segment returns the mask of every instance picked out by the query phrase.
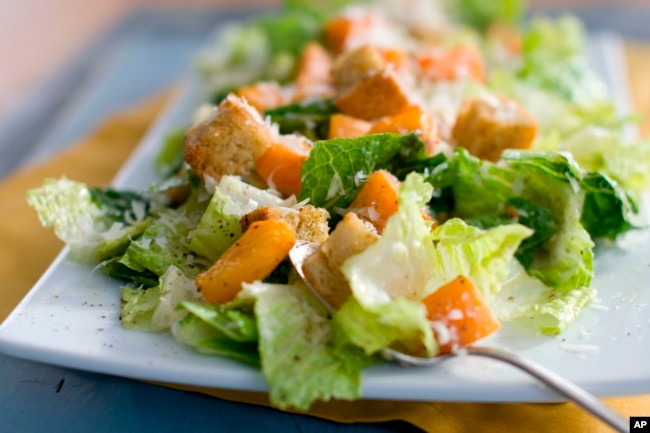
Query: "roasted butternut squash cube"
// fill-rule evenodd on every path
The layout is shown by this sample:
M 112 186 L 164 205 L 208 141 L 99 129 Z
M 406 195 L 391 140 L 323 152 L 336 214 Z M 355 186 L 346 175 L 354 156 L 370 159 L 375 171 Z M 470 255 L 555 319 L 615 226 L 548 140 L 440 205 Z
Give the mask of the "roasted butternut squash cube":
M 311 97 L 328 98 L 333 96 L 334 92 L 332 81 L 332 70 L 333 60 L 331 55 L 318 43 L 313 42 L 308 44 L 303 50 L 299 59 L 298 70 L 294 81 L 295 85 L 295 94 L 293 100 L 298 101 Z
M 282 90 L 279 84 L 275 82 L 259 82 L 243 87 L 237 90 L 236 94 L 246 100 L 251 105 L 259 111 L 262 112 L 268 109 L 279 107 L 287 103 L 287 99 L 283 94 Z
M 411 104 L 405 87 L 399 80 L 396 74 L 388 70 L 383 70 L 375 73 L 360 81 L 335 99 L 335 104 L 340 111 L 351 116 L 367 120 L 373 120 L 382 117 L 396 115 Z

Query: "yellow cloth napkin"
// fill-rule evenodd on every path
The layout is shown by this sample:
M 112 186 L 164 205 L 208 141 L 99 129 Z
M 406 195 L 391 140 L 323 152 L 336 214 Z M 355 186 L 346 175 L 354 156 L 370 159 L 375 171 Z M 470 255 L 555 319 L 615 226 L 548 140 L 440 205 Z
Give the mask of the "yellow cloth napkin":
M 26 205 L 25 196 L 28 189 L 40 186 L 44 178 L 65 176 L 95 186 L 107 185 L 134 147 L 167 99 L 165 95 L 110 118 L 86 139 L 46 162 L 21 169 L 0 184 L 0 240 L 0 320 L 4 319 L 36 281 L 63 246 L 50 231 L 42 228 L 34 211 Z M 608 428 L 571 403 L 537 404 L 488 404 L 360 400 L 356 401 L 337 401 L 315 404 L 308 414 L 340 422 L 372 422 L 402 420 L 429 432 L 501 432 L 505 431 L 548 432 L 606 432 Z M 224 399 L 260 405 L 269 405 L 265 393 L 159 384 L 187 391 L 198 392 Z M 606 403 L 626 416 L 650 416 L 650 395 L 605 399 Z

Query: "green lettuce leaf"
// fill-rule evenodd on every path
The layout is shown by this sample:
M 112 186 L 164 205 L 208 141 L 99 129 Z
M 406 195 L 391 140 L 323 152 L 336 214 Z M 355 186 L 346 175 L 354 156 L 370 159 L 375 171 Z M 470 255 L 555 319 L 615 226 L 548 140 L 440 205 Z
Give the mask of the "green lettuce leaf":
M 326 99 L 305 103 L 296 103 L 267 110 L 264 112 L 264 116 L 269 116 L 273 124 L 277 124 L 281 134 L 293 134 L 297 133 L 305 136 L 313 141 L 326 139 L 328 137 L 330 120 L 331 115 L 339 111 L 330 99 Z
M 425 306 L 418 300 L 408 299 L 403 296 L 386 303 L 363 305 L 357 298 L 353 297 L 344 303 L 338 311 L 334 313 L 332 323 L 336 337 L 337 344 L 343 346 L 350 345 L 362 349 L 366 354 L 371 355 L 379 353 L 383 349 L 389 347 L 401 352 L 423 357 L 430 357 L 438 354 L 438 346 L 432 332 L 431 323 L 427 320 Z
M 223 356 L 256 367 L 260 367 L 260 359 L 257 345 L 258 337 L 256 319 L 251 311 L 229 308 L 223 305 L 217 306 L 192 301 L 179 303 L 179 308 L 188 314 L 180 321 L 175 323 L 172 328 L 173 335 L 179 342 L 195 348 L 199 352 L 210 355 Z
M 167 178 L 180 171 L 184 163 L 184 159 L 182 150 L 183 148 L 184 137 L 187 127 L 173 129 L 166 133 L 163 140 L 162 146 L 156 157 L 154 164 L 156 170 L 163 178 Z
M 332 216 L 336 214 L 336 210 L 345 208 L 351 203 L 366 177 L 376 170 L 385 167 L 395 158 L 408 158 L 414 153 L 419 154 L 423 146 L 421 140 L 414 134 L 404 136 L 395 134 L 377 134 L 356 138 L 338 138 L 316 142 L 302 168 L 302 189 L 300 195 L 300 200 L 309 199 L 312 205 L 326 208 Z
M 577 102 L 584 102 L 602 99 L 606 97 L 605 86 L 588 63 L 585 53 L 585 32 L 581 22 L 575 17 L 566 15 L 557 19 L 541 18 L 533 19 L 524 37 L 522 52 L 523 63 L 517 74 L 519 78 L 532 85 L 558 95 L 567 100 Z
M 430 204 L 435 212 L 440 203 L 444 212 L 470 221 L 479 225 L 509 222 L 508 214 L 519 211 L 527 215 L 516 220 L 538 231 L 528 243 L 523 243 L 518 255 L 529 272 L 539 278 L 549 286 L 565 290 L 575 289 L 589 284 L 593 275 L 593 237 L 605 236 L 612 238 L 631 229 L 635 205 L 620 187 L 601 173 L 584 171 L 568 154 L 549 151 L 523 151 L 509 150 L 504 152 L 501 163 L 496 164 L 476 158 L 459 148 L 452 156 L 427 173 L 427 181 L 435 185 L 438 197 L 446 197 L 444 202 L 433 200 Z M 546 215 L 551 223 L 545 224 L 538 219 Z M 600 218 L 598 224 L 593 217 Z
M 504 280 L 502 290 L 491 299 L 490 306 L 500 320 L 511 322 L 538 330 L 545 334 L 556 335 L 564 331 L 596 297 L 596 290 L 587 286 L 583 286 L 569 291 L 559 291 L 542 283 L 539 279 L 527 274 L 525 270 L 516 262 L 512 262 L 508 275 Z
M 192 279 L 186 277 L 176 268 L 171 265 L 160 278 L 157 286 L 146 289 L 141 288 L 123 287 L 121 292 L 122 302 L 120 318 L 123 326 L 127 329 L 156 332 L 170 329 L 173 324 L 185 316 L 187 312 L 177 309 L 178 305 L 185 301 L 200 299 L 201 297 Z
M 472 27 L 479 31 L 484 32 L 493 24 L 508 24 L 515 25 L 519 24 L 526 9 L 526 0 L 509 0 L 493 1 L 471 0 L 453 0 L 448 2 L 451 13 L 462 23 Z
M 142 235 L 132 241 L 120 259 L 120 263 L 138 272 L 149 271 L 159 276 L 163 275 L 170 266 L 176 266 L 185 276 L 194 277 L 211 265 L 212 262 L 191 252 L 188 247 L 190 231 L 194 229 L 198 223 L 198 215 L 187 215 L 182 208 L 177 209 L 165 209 L 160 212 L 156 220 L 149 225 Z
M 279 285 L 257 282 L 250 284 L 244 284 L 244 296 L 254 296 L 256 300 L 254 308 L 258 323 L 259 335 L 259 349 L 263 373 L 269 387 L 269 398 L 275 407 L 307 410 L 316 401 L 328 401 L 333 398 L 342 399 L 354 399 L 360 397 L 361 387 L 360 370 L 372 362 L 368 357 L 348 348 L 337 348 L 333 341 L 331 324 L 326 311 L 306 289 L 291 285 Z
M 194 252 L 209 259 L 214 262 L 241 236 L 242 231 L 238 216 L 225 212 L 225 208 L 233 201 L 218 188 L 214 192 L 209 204 L 202 216 L 196 229 L 190 234 L 189 249 Z
M 43 226 L 47 228 L 53 228 L 57 237 L 67 244 L 73 257 L 81 263 L 95 263 L 121 254 L 127 247 L 131 238 L 139 235 L 149 224 L 147 217 L 148 204 L 140 195 L 133 193 L 126 193 L 133 201 L 129 200 L 125 195 L 118 196 L 111 193 L 102 194 L 99 190 L 92 190 L 82 183 L 63 178 L 59 179 L 46 179 L 40 188 L 29 190 L 27 194 L 27 203 L 36 211 Z M 106 200 L 97 200 L 101 197 Z
M 423 296 L 427 295 L 439 287 L 451 281 L 460 275 L 467 277 L 484 295 L 488 299 L 501 290 L 501 282 L 508 272 L 508 267 L 522 241 L 532 235 L 533 231 L 523 225 L 512 223 L 484 230 L 469 225 L 457 218 L 445 222 L 433 230 L 430 237 L 435 247 L 435 258 L 430 265 L 433 270 L 433 275 Z
M 429 238 L 431 223 L 422 218 L 421 209 L 431 197 L 432 188 L 419 174 L 411 174 L 402 182 L 399 192 L 399 209 L 388 221 L 381 237 L 362 252 L 347 259 L 341 269 L 350 283 L 353 293 L 363 307 L 385 304 L 398 297 L 406 297 L 412 299 L 420 299 L 423 291 L 435 272 L 432 265 L 435 255 L 434 246 Z

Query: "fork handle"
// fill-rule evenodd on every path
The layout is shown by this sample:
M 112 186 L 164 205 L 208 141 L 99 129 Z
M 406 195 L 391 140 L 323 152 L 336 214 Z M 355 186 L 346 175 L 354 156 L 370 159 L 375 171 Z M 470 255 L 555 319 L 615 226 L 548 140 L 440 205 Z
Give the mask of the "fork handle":
M 537 363 L 529 359 L 524 359 L 511 352 L 494 348 L 475 346 L 471 346 L 464 349 L 467 354 L 500 360 L 528 373 L 553 390 L 574 402 L 619 432 L 629 433 L 629 421 L 618 413 L 603 403 L 593 395 L 574 383 Z

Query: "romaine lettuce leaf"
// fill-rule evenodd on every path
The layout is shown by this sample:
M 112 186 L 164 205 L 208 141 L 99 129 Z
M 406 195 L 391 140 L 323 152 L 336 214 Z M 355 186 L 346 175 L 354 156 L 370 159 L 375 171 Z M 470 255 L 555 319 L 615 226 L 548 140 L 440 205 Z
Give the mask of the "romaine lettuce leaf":
M 554 335 L 559 334 L 567 328 L 595 298 L 596 290 L 585 285 L 569 291 L 559 291 L 542 283 L 539 279 L 527 274 L 525 270 L 518 262 L 512 262 L 507 277 L 503 280 L 503 289 L 491 299 L 490 306 L 500 320 L 517 323 L 527 327 L 531 327 L 545 334 Z
M 650 172 L 647 168 L 650 164 L 650 146 L 649 141 L 624 139 L 620 130 L 592 125 L 587 125 L 569 136 L 558 145 L 560 150 L 565 150 L 571 153 L 576 161 L 587 170 L 594 172 L 598 171 L 612 178 L 625 187 L 636 193 L 640 191 L 650 189 Z
M 214 262 L 241 236 L 242 231 L 238 216 L 224 212 L 224 210 L 232 200 L 224 194 L 218 187 L 214 192 L 209 204 L 202 216 L 196 228 L 190 233 L 189 249 L 194 252 L 209 259 Z
M 447 221 L 433 230 L 430 237 L 435 247 L 435 260 L 429 265 L 433 270 L 433 275 L 422 297 L 426 296 L 439 287 L 451 281 L 460 275 L 467 277 L 482 292 L 486 299 L 490 298 L 501 290 L 501 280 L 507 275 L 509 263 L 513 260 L 516 251 L 522 241 L 532 235 L 533 231 L 523 225 L 512 223 L 484 230 L 469 225 L 457 218 Z
M 301 177 L 302 181 L 302 189 L 300 195 L 300 200 L 309 199 L 312 205 L 325 208 L 333 215 L 337 215 L 336 210 L 345 208 L 351 203 L 366 177 L 379 168 L 383 168 L 396 158 L 408 159 L 423 152 L 424 146 L 419 138 L 413 134 L 403 136 L 395 134 L 376 134 L 357 138 L 339 138 L 315 142 L 308 158 L 303 165 Z
M 339 111 L 330 99 L 326 99 L 305 103 L 295 103 L 284 106 L 271 109 L 264 111 L 264 117 L 268 116 L 273 124 L 278 125 L 280 134 L 293 134 L 297 133 L 305 136 L 314 141 L 328 138 L 330 119 L 331 115 Z
M 372 362 L 370 358 L 348 348 L 337 348 L 333 342 L 331 323 L 325 310 L 306 289 L 293 285 L 280 285 L 255 282 L 244 286 L 244 292 L 252 293 L 256 300 L 254 307 L 259 329 L 259 350 L 261 358 L 262 371 L 269 386 L 269 398 L 274 405 L 281 408 L 293 408 L 306 411 L 315 401 L 328 401 L 333 398 L 342 399 L 354 399 L 360 397 L 361 387 L 360 370 Z M 249 296 L 245 293 L 241 296 Z
M 451 198 L 442 203 L 444 210 L 454 216 L 483 224 L 489 218 L 497 219 L 516 209 L 513 205 L 525 203 L 529 211 L 534 208 L 539 215 L 548 215 L 554 224 L 545 225 L 529 221 L 529 226 L 534 229 L 542 229 L 546 231 L 543 236 L 533 237 L 532 243 L 524 244 L 525 254 L 518 255 L 531 274 L 536 276 L 550 286 L 559 289 L 568 290 L 588 285 L 593 275 L 592 257 L 592 236 L 605 236 L 613 238 L 631 228 L 634 204 L 620 187 L 602 174 L 584 171 L 567 153 L 547 151 L 527 151 L 507 150 L 498 164 L 480 160 L 470 155 L 464 149 L 458 149 L 447 160 L 428 172 L 427 181 L 434 185 L 439 196 L 445 191 L 450 191 Z M 598 224 L 592 218 L 607 215 Z M 435 211 L 439 202 L 434 200 L 430 203 Z
M 383 349 L 389 347 L 398 351 L 416 356 L 429 357 L 438 355 L 438 346 L 432 332 L 431 323 L 427 320 L 425 306 L 418 300 L 408 299 L 402 296 L 386 303 L 363 305 L 356 297 L 350 297 L 333 316 L 332 323 L 336 337 L 337 344 L 343 347 L 350 345 L 362 349 L 366 354 L 371 355 L 379 353 Z
M 94 263 L 116 256 L 123 252 L 129 243 L 131 238 L 137 236 L 147 227 L 150 222 L 147 218 L 147 206 L 138 194 L 133 194 L 137 199 L 135 206 L 131 201 L 115 199 L 121 207 L 115 207 L 112 202 L 95 200 L 99 192 L 94 193 L 83 183 L 62 178 L 60 179 L 46 179 L 40 188 L 29 190 L 27 194 L 27 202 L 37 213 L 40 220 L 44 227 L 53 228 L 56 236 L 68 245 L 74 258 L 81 263 Z
M 509 224 L 486 230 L 470 226 L 455 217 L 431 231 L 430 223 L 422 218 L 421 209 L 430 198 L 432 189 L 419 174 L 410 174 L 400 186 L 398 211 L 389 219 L 381 238 L 364 251 L 349 258 L 341 268 L 350 283 L 353 295 L 334 316 L 334 323 L 341 340 L 362 348 L 368 353 L 374 353 L 388 346 L 422 356 L 434 356 L 438 351 L 424 307 L 420 300 L 460 274 L 470 278 L 489 298 L 500 289 L 500 282 L 507 274 L 508 266 L 521 241 L 532 234 L 532 230 L 518 224 Z
M 172 325 L 186 315 L 186 311 L 177 309 L 178 305 L 184 301 L 201 299 L 193 280 L 186 277 L 176 268 L 171 265 L 160 278 L 157 286 L 145 289 L 141 288 L 123 287 L 121 292 L 122 300 L 120 319 L 123 326 L 128 329 L 155 332 L 171 329 Z
M 156 220 L 150 224 L 144 232 L 130 243 L 119 262 L 135 271 L 150 271 L 157 275 L 162 276 L 170 266 L 175 266 L 186 276 L 193 277 L 210 266 L 212 262 L 205 258 L 191 252 L 188 247 L 190 231 L 196 227 L 198 222 L 198 215 L 187 215 L 182 208 L 177 209 L 164 209 L 157 216 Z
M 484 32 L 493 24 L 505 24 L 516 25 L 520 23 L 526 8 L 526 0 L 507 0 L 495 1 L 473 0 L 454 0 L 447 2 L 451 12 L 462 23 L 472 27 L 479 31 Z
M 585 33 L 581 23 L 578 19 L 572 16 L 566 15 L 557 19 L 541 18 L 533 19 L 524 37 L 522 54 L 523 64 L 517 72 L 517 76 L 529 84 L 560 96 L 566 100 L 582 103 L 606 98 L 605 86 L 602 81 L 588 64 L 585 54 Z
M 200 352 L 211 355 L 224 356 L 255 367 L 260 367 L 260 359 L 257 346 L 258 336 L 255 315 L 250 311 L 211 305 L 192 301 L 179 303 L 179 307 L 188 314 L 172 326 L 172 333 L 178 341 L 194 348 Z
M 434 274 L 433 264 L 435 255 L 434 246 L 430 238 L 431 222 L 422 218 L 421 210 L 431 197 L 432 187 L 423 180 L 422 176 L 414 173 L 408 176 L 400 186 L 398 211 L 390 217 L 380 238 L 362 252 L 351 257 L 345 261 L 341 269 L 349 282 L 353 293 L 359 303 L 364 307 L 385 304 L 399 297 L 405 297 L 411 299 L 421 299 L 423 291 Z

